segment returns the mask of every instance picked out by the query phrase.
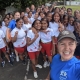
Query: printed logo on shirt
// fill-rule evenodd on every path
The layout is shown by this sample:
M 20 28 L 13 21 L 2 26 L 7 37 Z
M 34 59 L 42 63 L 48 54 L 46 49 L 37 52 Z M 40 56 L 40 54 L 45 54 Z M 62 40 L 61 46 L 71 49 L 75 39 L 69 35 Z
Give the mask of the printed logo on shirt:
M 30 51 L 33 51 L 31 48 Z
M 17 46 L 20 47 L 20 45 Z
M 63 69 L 60 73 L 60 78 L 59 76 L 60 80 L 67 80 L 67 75 L 66 71 L 63 71 Z

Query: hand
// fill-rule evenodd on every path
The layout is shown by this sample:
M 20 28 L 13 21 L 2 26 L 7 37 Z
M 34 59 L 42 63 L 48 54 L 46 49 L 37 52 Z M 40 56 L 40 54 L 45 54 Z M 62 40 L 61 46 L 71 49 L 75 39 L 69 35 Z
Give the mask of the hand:
M 41 51 L 42 46 L 40 45 L 39 49 L 37 50 L 40 51 Z
M 36 40 L 39 36 L 38 32 L 36 35 L 35 33 L 35 35 Z
M 18 31 L 16 31 L 15 33 L 16 37 L 18 35 Z

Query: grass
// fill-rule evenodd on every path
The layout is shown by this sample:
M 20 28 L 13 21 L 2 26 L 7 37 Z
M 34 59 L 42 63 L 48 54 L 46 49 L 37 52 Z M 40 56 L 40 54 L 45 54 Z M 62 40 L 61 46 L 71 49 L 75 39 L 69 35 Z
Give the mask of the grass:
M 78 10 L 80 10 L 80 6 L 64 6 L 67 8 L 72 8 L 73 11 Z
M 65 6 L 67 10 L 67 8 L 72 8 L 73 12 L 76 10 L 80 10 L 80 5 L 78 6 L 74 6 L 76 5 L 72 6 Z

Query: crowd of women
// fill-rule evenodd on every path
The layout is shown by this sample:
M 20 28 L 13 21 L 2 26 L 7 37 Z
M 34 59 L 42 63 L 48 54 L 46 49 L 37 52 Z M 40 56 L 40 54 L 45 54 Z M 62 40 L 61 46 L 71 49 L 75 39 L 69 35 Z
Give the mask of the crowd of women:
M 50 62 L 52 61 L 52 57 L 57 54 L 58 51 L 56 45 L 57 47 L 57 38 L 60 33 L 61 32 L 65 30 L 69 30 L 69 31 L 73 32 L 76 37 L 78 44 L 77 42 L 77 47 L 75 51 L 75 55 L 79 60 L 80 58 L 80 24 L 80 11 L 78 10 L 74 11 L 70 8 L 60 7 L 55 7 L 55 5 L 51 5 L 50 7 L 42 5 L 42 6 L 35 8 L 34 4 L 33 6 L 32 4 L 31 7 L 26 7 L 26 9 L 25 11 L 17 12 L 19 11 L 14 12 L 14 15 L 10 13 L 6 14 L 2 21 L 0 23 L 0 58 L 1 66 L 4 67 L 5 65 L 5 59 L 6 57 L 8 61 L 13 67 L 14 58 L 15 56 L 17 63 L 19 60 L 20 59 L 24 65 L 26 64 L 25 57 L 29 57 L 32 63 L 32 67 L 34 76 L 36 78 L 38 78 L 38 76 L 37 72 L 36 67 L 41 68 L 42 68 L 42 64 L 41 66 L 38 62 L 39 53 L 43 55 L 44 62 L 43 67 L 46 68 L 48 66 L 50 66 Z

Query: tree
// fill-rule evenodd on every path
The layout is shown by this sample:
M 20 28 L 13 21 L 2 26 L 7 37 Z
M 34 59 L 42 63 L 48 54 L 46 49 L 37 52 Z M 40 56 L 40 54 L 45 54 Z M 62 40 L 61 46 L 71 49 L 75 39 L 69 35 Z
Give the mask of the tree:
M 0 10 L 5 8 L 6 7 L 11 5 L 11 3 L 14 3 L 13 6 L 19 9 L 23 9 L 28 6 L 32 6 L 30 5 L 33 4 L 36 6 L 40 6 L 38 5 L 44 4 L 48 1 L 51 1 L 49 0 L 4 0 L 6 1 L 0 0 Z

